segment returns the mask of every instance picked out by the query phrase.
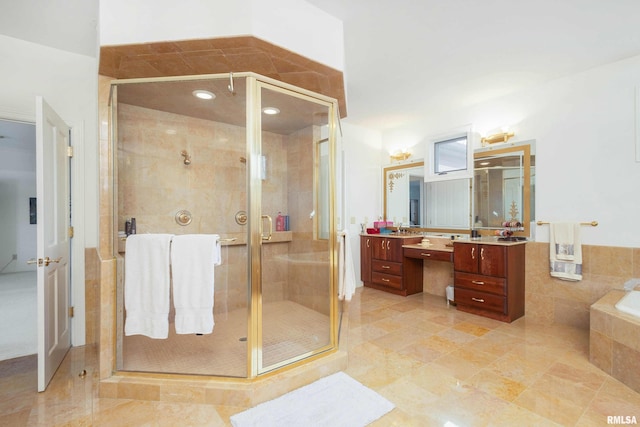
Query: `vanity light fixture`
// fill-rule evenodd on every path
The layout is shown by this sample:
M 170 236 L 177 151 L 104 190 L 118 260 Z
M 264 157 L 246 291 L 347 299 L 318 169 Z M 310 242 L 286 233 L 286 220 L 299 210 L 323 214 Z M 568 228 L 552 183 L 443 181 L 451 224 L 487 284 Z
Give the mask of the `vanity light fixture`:
M 210 100 L 215 99 L 216 95 L 210 91 L 198 89 L 193 91 L 192 94 L 196 97 L 200 99 L 206 100 Z
M 484 146 L 488 144 L 500 143 L 504 143 L 508 141 L 510 138 L 514 136 L 514 132 L 500 132 L 502 133 L 498 133 L 485 137 L 481 138 L 482 145 Z
M 391 161 L 403 161 L 409 159 L 412 155 L 409 151 L 403 150 L 398 150 L 390 154 L 390 157 Z
M 278 108 L 274 107 L 264 107 L 262 110 L 263 113 L 267 115 L 276 115 L 280 113 L 280 111 Z

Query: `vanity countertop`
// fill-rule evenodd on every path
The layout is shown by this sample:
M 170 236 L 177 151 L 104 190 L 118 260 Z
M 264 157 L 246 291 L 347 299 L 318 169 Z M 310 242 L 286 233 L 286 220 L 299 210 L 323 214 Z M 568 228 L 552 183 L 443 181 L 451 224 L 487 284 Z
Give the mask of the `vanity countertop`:
M 511 246 L 525 244 L 529 241 L 525 240 L 519 240 L 515 241 L 507 240 L 499 240 L 499 238 L 495 236 L 481 236 L 483 237 L 471 238 L 463 238 L 454 240 L 457 243 L 463 243 L 488 244 L 506 246 Z
M 381 237 L 388 238 L 397 238 L 402 239 L 411 238 L 415 239 L 416 238 L 421 238 L 422 236 L 418 234 L 410 234 L 388 233 L 378 233 L 374 234 L 366 233 L 361 233 L 361 236 Z

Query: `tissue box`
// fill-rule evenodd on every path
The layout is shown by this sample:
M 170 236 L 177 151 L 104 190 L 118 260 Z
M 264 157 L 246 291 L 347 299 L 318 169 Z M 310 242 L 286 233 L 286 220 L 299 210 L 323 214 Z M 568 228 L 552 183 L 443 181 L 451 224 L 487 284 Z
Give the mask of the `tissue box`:
M 393 226 L 393 222 L 391 221 L 374 221 L 374 228 L 375 228 L 379 229 Z

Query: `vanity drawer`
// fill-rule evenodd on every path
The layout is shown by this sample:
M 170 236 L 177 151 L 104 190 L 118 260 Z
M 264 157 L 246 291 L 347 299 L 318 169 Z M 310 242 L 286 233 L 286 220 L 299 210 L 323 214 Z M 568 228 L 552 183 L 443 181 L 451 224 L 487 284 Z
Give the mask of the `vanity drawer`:
M 402 263 L 394 262 L 379 260 L 374 259 L 372 262 L 372 271 L 377 272 L 394 275 L 402 276 Z
M 391 275 L 377 272 L 372 272 L 372 282 L 375 284 L 398 289 L 402 289 L 402 276 Z
M 452 252 L 435 250 L 427 249 L 408 248 L 404 248 L 404 256 L 411 258 L 426 259 L 440 261 L 452 262 Z
M 456 287 L 456 293 L 458 286 L 482 292 L 486 292 L 502 296 L 506 296 L 506 279 L 502 278 L 465 273 L 456 271 L 454 274 L 454 284 Z
M 455 287 L 455 304 L 474 307 L 480 309 L 492 311 L 504 314 L 506 314 L 506 297 Z

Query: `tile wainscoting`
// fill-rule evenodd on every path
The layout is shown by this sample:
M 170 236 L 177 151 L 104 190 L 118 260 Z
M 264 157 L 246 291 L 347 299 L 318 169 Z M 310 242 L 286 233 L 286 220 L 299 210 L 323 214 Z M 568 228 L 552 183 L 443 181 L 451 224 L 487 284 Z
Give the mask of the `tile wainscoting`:
M 622 289 L 623 284 L 631 278 L 640 276 L 640 248 L 631 248 L 583 245 L 583 280 L 579 282 L 567 282 L 551 277 L 548 270 L 548 243 L 530 242 L 526 244 L 526 292 L 525 315 L 529 321 L 544 324 L 555 324 L 572 326 L 589 330 L 589 307 L 612 289 Z M 100 262 L 96 248 L 87 248 L 85 252 L 86 284 L 87 343 L 99 343 L 100 319 L 100 288 L 101 267 L 105 262 L 110 265 L 112 260 Z M 425 261 L 423 292 L 444 297 L 446 285 L 453 283 L 453 266 L 438 262 Z
M 525 315 L 528 321 L 548 325 L 554 324 L 571 326 L 587 330 L 589 329 L 589 307 L 612 289 L 622 289 L 624 282 L 640 275 L 640 248 L 583 245 L 583 280 L 576 282 L 565 281 L 549 276 L 549 247 L 547 242 L 528 242 L 526 248 Z M 444 297 L 446 285 L 453 284 L 453 267 L 449 264 L 431 261 L 424 261 L 424 271 L 423 292 Z

